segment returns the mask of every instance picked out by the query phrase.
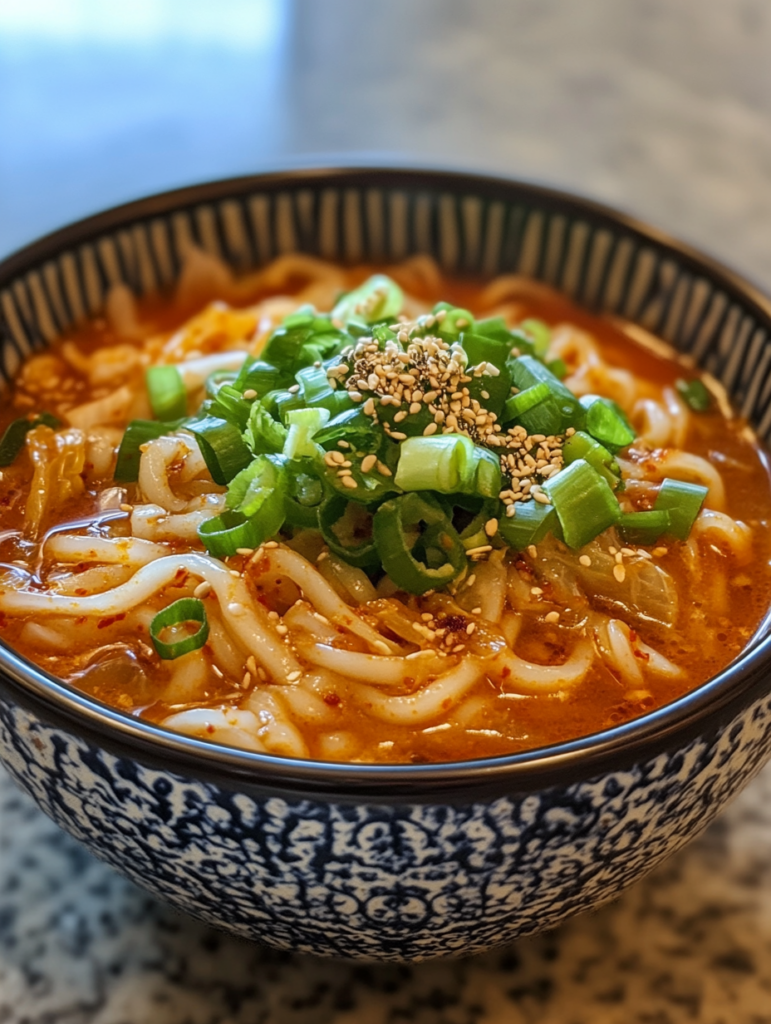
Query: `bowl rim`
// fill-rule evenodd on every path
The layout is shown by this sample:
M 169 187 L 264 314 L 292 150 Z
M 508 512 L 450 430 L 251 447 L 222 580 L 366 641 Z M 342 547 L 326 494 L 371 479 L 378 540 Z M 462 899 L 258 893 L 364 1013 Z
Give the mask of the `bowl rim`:
M 609 771 L 622 771 L 657 756 L 676 752 L 700 737 L 707 742 L 751 704 L 768 694 L 771 674 L 771 635 L 756 637 L 731 664 L 696 689 L 658 709 L 610 729 L 522 753 L 473 760 L 425 764 L 358 764 L 292 759 L 237 749 L 175 733 L 110 707 L 56 679 L 0 641 L 0 694 L 120 758 L 129 758 L 178 775 L 257 794 L 284 793 L 353 802 L 366 798 L 380 803 L 466 802 L 471 799 L 537 792 L 547 787 L 573 785 Z M 526 180 L 481 172 L 384 162 L 359 164 L 347 159 L 345 166 L 320 166 L 303 161 L 254 174 L 190 185 L 124 203 L 66 225 L 0 260 L 0 287 L 69 248 L 136 221 L 205 203 L 261 191 L 275 192 L 300 185 L 413 187 L 493 198 L 535 197 L 541 208 L 588 217 L 595 223 L 630 234 L 676 256 L 681 265 L 705 275 L 746 308 L 750 306 L 771 332 L 771 302 L 760 288 L 712 257 L 627 214 L 585 197 Z

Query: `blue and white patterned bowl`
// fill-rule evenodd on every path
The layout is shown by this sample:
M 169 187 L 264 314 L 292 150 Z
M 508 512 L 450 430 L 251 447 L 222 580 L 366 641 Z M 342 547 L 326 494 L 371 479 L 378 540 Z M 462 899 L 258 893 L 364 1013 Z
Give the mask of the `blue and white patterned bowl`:
M 385 766 L 301 762 L 228 749 L 174 734 L 116 712 L 54 680 L 8 649 L 0 648 L 0 756 L 17 781 L 57 823 L 120 871 L 164 900 L 214 925 L 285 949 L 356 958 L 399 961 L 475 952 L 554 925 L 567 916 L 610 900 L 701 831 L 771 756 L 770 640 L 760 639 L 729 668 L 695 692 L 643 718 L 597 735 L 524 755 L 445 765 Z M 130 204 L 62 230 L 0 263 L 0 373 L 9 380 L 26 357 L 84 316 L 99 312 L 109 285 L 122 280 L 141 295 L 173 284 L 191 240 L 242 272 L 285 252 L 302 251 L 345 262 L 389 263 L 416 253 L 431 253 L 447 272 L 489 276 L 514 271 L 548 282 L 590 309 L 620 315 L 663 337 L 718 378 L 765 440 L 771 430 L 771 303 L 723 267 L 629 219 L 580 199 L 512 181 L 429 171 L 352 169 L 291 171 L 200 186 Z

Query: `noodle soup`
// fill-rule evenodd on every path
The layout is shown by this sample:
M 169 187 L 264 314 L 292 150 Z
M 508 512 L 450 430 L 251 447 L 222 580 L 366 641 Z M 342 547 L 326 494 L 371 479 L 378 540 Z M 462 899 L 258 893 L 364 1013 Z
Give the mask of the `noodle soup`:
M 281 756 L 360 762 L 441 762 L 518 752 L 596 732 L 659 707 L 710 678 L 743 650 L 769 604 L 768 477 L 764 458 L 749 428 L 731 413 L 720 391 L 635 328 L 592 317 L 542 286 L 510 275 L 482 285 L 442 279 L 432 261 L 421 256 L 379 274 L 370 267 L 347 271 L 307 257 L 286 257 L 238 282 L 209 257 L 194 251 L 173 300 L 136 303 L 125 288 L 112 290 L 104 319 L 87 324 L 26 364 L 10 397 L 2 427 L 0 623 L 4 640 L 38 665 L 107 704 L 195 737 Z

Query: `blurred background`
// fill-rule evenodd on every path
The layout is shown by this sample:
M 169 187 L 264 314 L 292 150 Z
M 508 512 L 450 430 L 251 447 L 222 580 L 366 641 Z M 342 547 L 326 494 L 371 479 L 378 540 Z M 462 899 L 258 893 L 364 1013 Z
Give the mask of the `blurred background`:
M 617 205 L 717 254 L 764 285 L 771 286 L 771 4 L 766 0 L 377 0 L 51 0 L 0 0 L 0 256 L 75 218 L 154 191 L 296 161 L 397 160 L 489 170 L 548 182 Z

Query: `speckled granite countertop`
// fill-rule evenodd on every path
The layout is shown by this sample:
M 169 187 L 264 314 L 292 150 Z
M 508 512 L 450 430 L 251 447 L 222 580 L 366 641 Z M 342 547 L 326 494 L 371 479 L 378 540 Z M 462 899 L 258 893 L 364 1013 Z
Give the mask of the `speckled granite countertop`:
M 771 4 L 756 0 L 428 0 L 359 4 L 352 0 L 224 0 L 211 5 L 172 0 L 122 5 L 27 0 L 0 4 L 0 255 L 66 221 L 137 195 L 315 153 L 385 153 L 408 162 L 452 163 L 541 179 L 625 208 L 713 252 L 771 288 Z M 613 905 L 550 933 L 474 960 L 404 968 L 353 966 L 282 955 L 225 937 L 161 906 L 92 858 L 42 816 L 0 770 L 0 1024 L 478 1024 L 771 1024 L 771 774 L 769 767 L 704 836 Z

